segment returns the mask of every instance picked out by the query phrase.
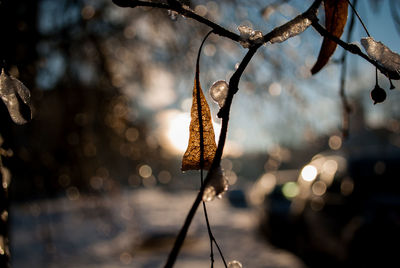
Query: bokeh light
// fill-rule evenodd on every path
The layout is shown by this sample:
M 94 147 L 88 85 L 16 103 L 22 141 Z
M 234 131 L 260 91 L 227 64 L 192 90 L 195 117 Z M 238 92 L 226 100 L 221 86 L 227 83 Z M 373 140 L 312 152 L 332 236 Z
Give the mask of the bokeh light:
M 282 192 L 283 194 L 287 199 L 291 199 L 295 197 L 299 194 L 299 188 L 296 182 L 286 182 L 282 187 Z
M 308 181 L 313 181 L 316 177 L 318 172 L 316 167 L 312 165 L 307 165 L 302 169 L 301 174 L 301 176 L 303 180 Z

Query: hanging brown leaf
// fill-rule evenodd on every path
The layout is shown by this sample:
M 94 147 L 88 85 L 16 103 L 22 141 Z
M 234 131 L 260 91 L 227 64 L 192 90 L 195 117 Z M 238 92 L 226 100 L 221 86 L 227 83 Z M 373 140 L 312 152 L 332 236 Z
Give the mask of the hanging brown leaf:
M 326 30 L 336 37 L 340 38 L 343 33 L 347 21 L 348 11 L 348 4 L 347 0 L 324 0 L 325 18 L 325 24 Z M 326 65 L 330 58 L 333 54 L 337 46 L 336 42 L 335 42 L 328 38 L 324 37 L 323 41 L 317 61 L 311 70 L 312 75 L 318 72 Z
M 191 110 L 191 115 L 190 130 L 189 143 L 186 151 L 183 157 L 182 162 L 182 171 L 191 170 L 198 170 L 202 168 L 208 170 L 210 167 L 214 157 L 216 150 L 215 136 L 212 123 L 210 109 L 203 93 L 199 82 L 197 82 L 198 78 L 198 70 L 196 70 L 196 78 L 194 82 L 193 95 L 193 100 Z M 201 153 L 200 130 L 200 125 L 199 123 L 197 93 L 198 89 L 200 94 L 200 100 L 202 119 L 203 130 L 204 158 L 204 165 L 205 166 L 201 167 L 201 161 L 200 157 Z

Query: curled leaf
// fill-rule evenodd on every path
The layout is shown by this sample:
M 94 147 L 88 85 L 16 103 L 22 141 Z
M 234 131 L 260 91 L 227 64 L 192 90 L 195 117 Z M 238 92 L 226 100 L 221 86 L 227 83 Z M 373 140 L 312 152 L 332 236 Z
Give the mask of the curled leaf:
M 348 0 L 324 0 L 325 18 L 325 29 L 329 32 L 334 36 L 339 38 L 343 34 L 344 28 L 346 24 L 348 15 Z M 311 74 L 315 74 L 321 70 L 327 63 L 337 47 L 337 43 L 326 37 L 323 40 L 323 41 L 317 61 L 311 70 Z
M 392 51 L 386 46 L 382 42 L 376 41 L 371 37 L 361 38 L 361 43 L 369 57 L 374 60 L 380 65 L 390 73 L 386 74 L 390 79 L 400 79 L 399 75 L 400 69 L 400 55 Z
M 190 133 L 188 146 L 182 160 L 182 171 L 191 170 L 198 170 L 202 168 L 208 170 L 210 167 L 214 157 L 216 151 L 216 147 L 215 136 L 213 127 L 211 117 L 210 109 L 208 105 L 199 83 L 197 83 L 198 76 L 196 74 L 196 78 L 194 82 L 192 106 L 191 109 L 191 120 L 189 129 Z M 204 152 L 203 157 L 205 166 L 201 167 L 200 160 L 201 151 L 200 146 L 200 126 L 198 112 L 197 91 L 199 90 L 200 96 L 200 101 L 202 117 L 203 131 L 203 138 Z M 195 85 L 198 84 L 199 88 Z
M 30 98 L 31 97 L 30 92 L 26 86 L 20 81 L 12 76 L 9 75 L 4 72 L 3 68 L 0 75 L 0 96 L 7 108 L 11 118 L 16 124 L 24 124 L 32 118 L 32 112 Z M 30 108 L 28 112 L 26 112 L 26 108 Z M 28 113 L 28 115 L 25 114 Z

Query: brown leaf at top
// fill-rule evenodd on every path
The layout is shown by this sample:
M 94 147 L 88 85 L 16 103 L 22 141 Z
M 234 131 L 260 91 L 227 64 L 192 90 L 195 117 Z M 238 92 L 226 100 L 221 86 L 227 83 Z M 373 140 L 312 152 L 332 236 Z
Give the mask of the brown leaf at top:
M 348 11 L 348 4 L 347 0 L 324 0 L 325 16 L 325 24 L 326 30 L 336 37 L 340 38 L 343 33 L 347 21 Z M 318 72 L 326 65 L 330 58 L 333 54 L 337 46 L 336 42 L 332 41 L 328 37 L 324 37 L 320 52 L 317 61 L 311 70 L 312 75 Z
M 208 170 L 210 167 L 214 157 L 216 151 L 216 147 L 215 136 L 211 118 L 210 108 L 209 107 L 206 100 L 201 88 L 200 83 L 198 83 L 199 87 L 197 89 L 196 83 L 196 79 L 198 79 L 198 75 L 196 73 L 196 78 L 194 82 L 192 106 L 191 109 L 191 115 L 190 130 L 189 143 L 186 151 L 183 157 L 182 162 L 182 171 L 191 170 L 198 170 L 202 168 Z M 204 149 L 204 165 L 205 166 L 201 167 L 200 160 L 200 127 L 198 114 L 197 99 L 197 90 L 201 91 L 200 92 L 200 98 L 202 118 L 203 131 Z

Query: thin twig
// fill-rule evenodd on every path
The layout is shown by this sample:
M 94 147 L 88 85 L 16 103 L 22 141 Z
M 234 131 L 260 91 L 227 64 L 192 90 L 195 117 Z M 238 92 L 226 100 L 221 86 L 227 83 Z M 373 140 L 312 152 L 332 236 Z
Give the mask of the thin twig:
M 352 4 L 350 0 L 347 0 L 347 1 L 351 8 L 353 12 L 357 17 L 362 25 L 362 26 L 364 29 L 368 37 L 370 37 L 370 35 L 368 31 L 366 26 L 365 25 L 363 21 L 359 15 L 356 9 L 355 10 L 355 5 Z
M 215 238 L 213 237 L 214 244 L 215 244 L 220 255 L 222 260 L 225 267 L 226 268 L 227 268 L 227 264 L 221 249 L 217 242 Z
M 173 247 L 169 255 L 166 263 L 164 267 L 167 268 L 172 268 L 176 260 L 180 250 L 186 237 L 188 230 L 197 210 L 198 207 L 202 200 L 202 196 L 204 191 L 204 187 L 201 187 L 201 189 L 196 197 L 196 198 L 191 208 L 179 233 L 176 239 Z
M 176 11 L 178 13 L 184 16 L 195 20 L 213 29 L 215 34 L 231 39 L 233 41 L 237 42 L 240 40 L 240 36 L 234 33 L 211 21 L 204 17 L 197 14 L 193 11 L 188 8 L 181 5 L 171 5 L 163 3 L 153 2 L 134 0 L 112 0 L 115 4 L 121 7 L 129 7 L 134 8 L 140 6 L 147 7 L 151 7 L 164 9 Z
M 201 90 L 199 74 L 199 65 L 202 47 L 203 47 L 204 43 L 208 37 L 213 31 L 214 30 L 212 30 L 207 33 L 202 42 L 198 51 L 198 54 L 196 62 L 196 74 L 195 72 L 196 93 L 197 109 L 199 124 L 200 154 L 200 167 L 201 171 L 203 170 L 204 166 L 204 135 L 203 130 L 204 130 L 202 114 L 201 95 Z
M 201 187 L 203 187 L 203 179 L 204 157 L 204 130 L 202 113 L 201 94 L 200 79 L 199 75 L 200 73 L 200 69 L 199 62 L 200 64 L 201 51 L 205 41 L 208 37 L 213 31 L 212 29 L 204 38 L 199 48 L 197 57 L 196 66 L 196 72 L 195 76 L 196 88 L 197 114 L 199 122 L 200 156 L 200 175 Z M 210 254 L 211 268 L 213 268 L 214 261 L 213 244 L 214 238 L 209 221 L 206 205 L 204 201 L 202 201 L 206 224 L 210 242 Z M 169 1 L 176 4 L 175 1 Z
M 348 137 L 349 133 L 350 117 L 351 108 L 348 102 L 345 90 L 346 79 L 347 69 L 347 63 L 346 61 L 347 51 L 343 49 L 343 53 L 341 59 L 342 69 L 341 67 L 340 82 L 340 96 L 342 104 L 342 113 L 343 117 L 342 122 L 342 135 L 344 138 Z M 351 15 L 349 26 L 346 38 L 347 42 L 350 42 L 352 33 L 354 28 L 355 16 L 355 15 L 354 11 Z M 357 4 L 357 0 L 354 0 L 353 7 L 354 8 Z
M 214 239 L 209 221 L 206 205 L 204 200 L 203 199 L 202 203 L 204 215 L 205 217 L 206 225 L 209 237 L 210 247 L 210 258 L 211 268 L 213 268 L 214 264 L 214 258 L 213 245 Z M 203 182 L 203 175 L 201 174 L 202 184 Z
M 173 267 L 175 261 L 186 236 L 187 232 L 197 210 L 197 209 L 201 202 L 205 187 L 209 182 L 211 178 L 212 169 L 215 169 L 219 167 L 221 160 L 226 139 L 229 119 L 229 112 L 232 101 L 233 95 L 237 92 L 239 80 L 241 75 L 245 69 L 259 47 L 253 47 L 249 50 L 236 71 L 232 76 L 229 87 L 227 98 L 223 107 L 220 112 L 221 113 L 222 109 L 225 108 L 224 112 L 221 114 L 222 118 L 222 124 L 217 149 L 209 172 L 208 172 L 203 185 L 198 193 L 194 202 L 177 237 L 172 250 L 171 251 L 165 266 L 165 268 L 169 268 Z

